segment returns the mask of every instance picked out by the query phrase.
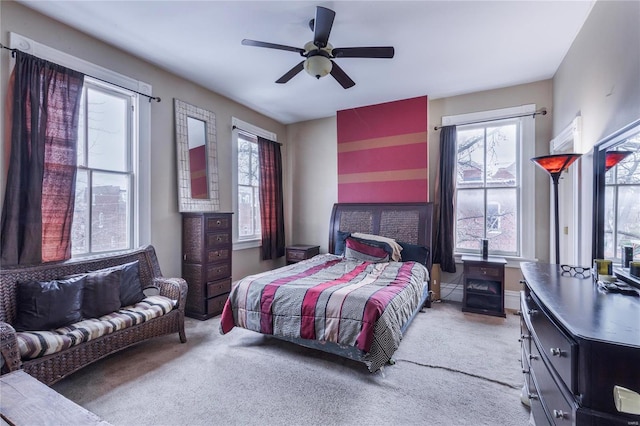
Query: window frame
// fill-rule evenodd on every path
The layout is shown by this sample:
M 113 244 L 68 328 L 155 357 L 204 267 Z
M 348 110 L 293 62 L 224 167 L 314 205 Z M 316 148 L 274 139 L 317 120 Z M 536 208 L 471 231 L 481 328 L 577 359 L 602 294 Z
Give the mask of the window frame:
M 519 213 L 518 222 L 519 246 L 517 255 L 500 255 L 509 260 L 518 261 L 535 259 L 535 226 L 524 226 L 524 224 L 535 224 L 535 184 L 534 165 L 528 160 L 535 156 L 535 120 L 534 115 L 536 108 L 536 104 L 529 104 L 518 106 L 442 117 L 442 126 L 452 125 L 461 126 L 471 123 L 480 122 L 480 124 L 489 126 L 493 123 L 481 123 L 512 119 L 518 119 L 520 130 L 520 145 L 517 149 L 517 167 L 520 178 L 520 185 L 515 187 L 519 197 L 518 204 Z M 455 251 L 455 256 L 459 257 L 470 252 Z M 484 207 L 486 220 L 486 203 Z M 454 229 L 454 239 L 457 234 Z M 457 198 L 457 188 L 455 197 Z
M 277 136 L 276 134 L 232 116 L 232 187 L 233 221 L 233 230 L 232 234 L 233 250 L 239 250 L 260 247 L 262 242 L 260 235 L 252 239 L 239 239 L 239 212 L 238 203 L 239 199 L 238 192 L 238 137 L 241 132 L 250 135 L 258 137 L 259 136 L 273 141 L 277 141 Z
M 14 32 L 9 32 L 9 46 L 41 58 L 83 73 L 97 80 L 101 80 L 110 85 L 118 86 L 122 89 L 133 91 L 131 126 L 136 139 L 130 152 L 133 172 L 132 185 L 133 202 L 131 222 L 133 229 L 131 230 L 132 248 L 144 245 L 151 244 L 151 103 L 135 91 L 152 97 L 152 86 L 148 83 L 140 81 L 37 42 Z M 88 256 L 109 256 L 114 252 L 100 252 L 98 253 L 72 256 L 79 259 Z

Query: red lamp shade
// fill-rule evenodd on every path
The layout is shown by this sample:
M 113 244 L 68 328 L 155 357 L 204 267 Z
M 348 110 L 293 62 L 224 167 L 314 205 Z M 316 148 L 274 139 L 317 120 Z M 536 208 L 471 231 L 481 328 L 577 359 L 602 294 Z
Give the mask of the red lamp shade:
M 531 159 L 535 163 L 549 173 L 553 177 L 559 176 L 562 171 L 566 169 L 576 160 L 582 155 L 580 154 L 569 153 L 567 154 L 559 154 L 536 157 Z
M 609 170 L 616 165 L 626 157 L 632 153 L 631 151 L 607 151 L 605 157 L 605 172 Z

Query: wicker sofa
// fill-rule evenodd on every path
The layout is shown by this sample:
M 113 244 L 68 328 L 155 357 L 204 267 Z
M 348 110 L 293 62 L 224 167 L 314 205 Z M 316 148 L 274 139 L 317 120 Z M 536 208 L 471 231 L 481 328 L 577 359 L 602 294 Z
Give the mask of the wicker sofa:
M 0 353 L 2 357 L 2 373 L 22 369 L 45 384 L 50 385 L 91 363 L 139 342 L 154 337 L 177 332 L 182 343 L 186 342 L 184 327 L 184 311 L 187 292 L 187 283 L 181 278 L 166 278 L 162 276 L 154 248 L 151 245 L 125 253 L 106 257 L 94 257 L 22 267 L 3 267 L 0 273 Z M 14 326 L 17 316 L 17 283 L 28 281 L 44 281 L 57 279 L 61 277 L 114 267 L 138 260 L 140 285 L 143 289 L 155 287 L 160 295 L 175 301 L 171 310 L 159 316 L 133 324 L 51 354 L 31 359 L 22 359 Z

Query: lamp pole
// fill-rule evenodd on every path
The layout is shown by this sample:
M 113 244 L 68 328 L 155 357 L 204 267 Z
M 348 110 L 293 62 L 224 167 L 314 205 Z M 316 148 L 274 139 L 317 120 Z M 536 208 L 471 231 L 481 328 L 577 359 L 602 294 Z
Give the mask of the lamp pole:
M 560 258 L 559 225 L 559 209 L 558 192 L 559 180 L 560 172 L 551 174 L 553 184 L 554 196 L 554 213 L 555 223 L 554 227 L 555 233 L 555 263 L 560 265 Z

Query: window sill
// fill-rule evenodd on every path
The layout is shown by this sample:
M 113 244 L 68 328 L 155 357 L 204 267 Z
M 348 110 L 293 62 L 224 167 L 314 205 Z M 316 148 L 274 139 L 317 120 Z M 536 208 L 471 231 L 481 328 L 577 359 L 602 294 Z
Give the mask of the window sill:
M 234 251 L 247 249 L 259 247 L 261 246 L 261 240 L 245 240 L 243 241 L 235 241 L 233 244 L 233 249 Z
M 513 268 L 520 269 L 520 262 L 537 262 L 539 259 L 531 259 L 522 257 L 502 255 L 496 254 L 490 254 L 491 257 L 500 257 L 504 258 L 508 263 L 504 266 L 508 268 Z M 465 254 L 458 253 L 454 254 L 456 264 L 457 263 L 462 263 L 461 258 L 464 255 L 473 255 L 480 256 L 480 253 L 463 253 Z

